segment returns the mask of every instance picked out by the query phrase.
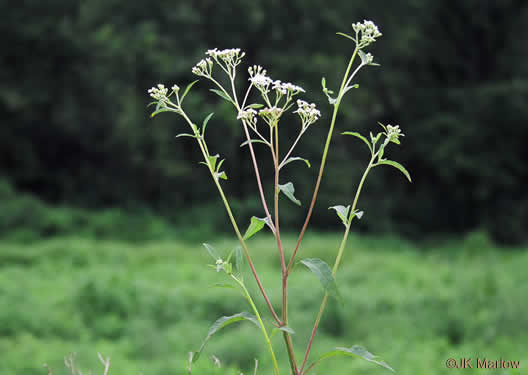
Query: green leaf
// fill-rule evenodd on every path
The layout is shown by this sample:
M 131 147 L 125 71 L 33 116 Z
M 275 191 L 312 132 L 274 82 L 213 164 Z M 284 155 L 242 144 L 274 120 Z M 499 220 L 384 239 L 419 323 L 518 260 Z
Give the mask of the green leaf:
M 264 106 L 263 104 L 257 103 L 253 103 L 255 104 L 248 105 L 247 108 L 258 109 L 263 108 Z
M 234 285 L 223 283 L 217 283 L 211 286 L 212 287 L 219 288 L 232 289 L 236 289 Z
M 151 118 L 152 118 L 161 113 L 166 112 L 178 112 L 178 111 L 174 109 L 164 108 L 163 109 L 159 109 L 155 111 L 151 114 Z
M 261 140 L 255 139 L 254 139 L 247 141 L 243 142 L 240 146 L 241 147 L 248 145 L 250 143 L 262 143 L 267 145 L 268 143 L 265 142 Z
M 409 173 L 404 166 L 397 162 L 389 160 L 380 160 L 382 161 L 377 161 L 379 162 L 375 165 L 381 165 L 383 164 L 392 166 L 396 168 L 402 172 L 409 181 L 410 182 L 412 182 L 411 178 Z
M 385 125 L 380 122 L 377 123 L 383 128 L 386 133 L 387 131 L 387 129 Z
M 300 262 L 310 269 L 316 276 L 319 280 L 323 286 L 325 290 L 329 295 L 334 297 L 342 304 L 342 299 L 338 291 L 336 282 L 331 270 L 327 263 L 320 259 L 316 258 L 306 258 Z
M 378 162 L 381 161 L 384 154 L 384 150 L 385 148 L 383 144 L 382 144 L 379 150 L 378 155 Z
M 344 89 L 343 94 L 344 94 L 350 90 L 355 88 L 359 88 L 359 84 L 353 84 L 355 85 L 348 86 Z
M 281 191 L 293 202 L 298 205 L 301 206 L 301 202 L 297 199 L 294 197 L 295 189 L 292 182 L 288 182 L 288 183 L 281 185 L 279 184 L 278 186 L 280 190 Z
M 325 77 L 322 77 L 321 84 L 323 89 L 327 88 L 326 87 L 326 81 Z
M 248 239 L 258 232 L 263 228 L 265 224 L 265 220 L 254 216 L 251 219 L 251 220 L 250 224 L 245 233 L 243 239 L 246 240 Z
M 189 91 L 199 80 L 195 80 L 188 85 L 187 86 L 182 95 L 180 99 L 180 103 L 182 103 L 185 97 Z
M 225 160 L 226 159 L 222 159 L 218 164 L 216 168 L 216 171 L 220 171 L 219 170 L 224 162 Z
M 260 328 L 260 324 L 255 316 L 246 312 L 242 312 L 231 316 L 225 316 L 220 318 L 213 323 L 209 330 L 208 334 L 204 340 L 198 352 L 194 353 L 192 360 L 194 364 L 199 358 L 201 353 L 205 347 L 207 343 L 214 334 L 225 327 L 236 322 L 243 320 L 247 320 L 251 322 Z
M 151 102 L 146 106 L 147 108 L 153 105 L 158 103 L 158 101 L 154 101 L 152 102 Z
M 207 124 L 211 118 L 214 114 L 215 113 L 210 113 L 204 120 L 202 124 L 202 135 L 205 134 L 205 131 Z
M 294 161 L 301 160 L 299 161 L 304 161 L 309 168 L 311 167 L 311 166 L 310 162 L 306 159 L 299 157 L 290 157 L 284 162 L 283 162 L 282 166 L 284 166 L 289 163 Z
M 351 40 L 355 41 L 355 39 L 349 35 L 339 32 L 336 33 L 336 34 L 347 38 Z M 358 51 L 361 52 L 361 50 Z
M 362 61 L 362 64 L 368 65 L 368 58 L 366 54 L 361 50 L 358 50 L 358 53 Z
M 227 176 L 225 172 L 223 171 L 221 172 L 216 172 L 215 171 L 214 176 L 216 180 L 220 179 L 227 180 Z
M 211 170 L 215 171 L 216 169 L 216 164 L 218 157 L 219 159 L 219 154 L 215 154 L 217 155 L 209 156 L 208 157 L 209 163 L 211 167 Z
M 340 355 L 358 357 L 365 359 L 367 361 L 374 363 L 394 372 L 394 370 L 385 362 L 381 360 L 376 360 L 377 357 L 371 353 L 361 346 L 355 345 L 350 348 L 346 348 L 338 347 L 334 350 L 323 355 L 307 369 L 311 369 L 314 365 L 323 360 L 332 357 Z
M 216 260 L 221 259 L 216 250 L 212 245 L 205 243 L 203 243 L 203 245 L 212 258 L 216 261 Z
M 278 328 L 281 329 L 279 330 L 286 332 L 290 334 L 295 334 L 295 331 L 289 327 L 287 326 L 283 326 Z
M 222 91 L 215 89 L 210 89 L 210 91 L 218 95 L 224 99 L 230 102 L 232 102 L 231 98 L 228 96 Z
M 346 206 L 340 205 L 336 205 L 328 208 L 331 209 L 335 210 L 338 216 L 342 221 L 342 222 L 345 226 L 345 228 L 348 224 L 348 216 L 351 206 L 349 205 L 345 207 Z
M 360 139 L 367 145 L 371 152 L 372 154 L 373 150 L 371 145 L 368 141 L 366 137 L 357 132 L 353 132 L 348 131 L 341 133 L 344 135 L 349 135 L 354 136 Z
M 198 136 L 191 134 L 185 133 L 181 133 L 177 135 L 176 134 L 175 138 L 184 137 L 198 138 L 196 137 Z

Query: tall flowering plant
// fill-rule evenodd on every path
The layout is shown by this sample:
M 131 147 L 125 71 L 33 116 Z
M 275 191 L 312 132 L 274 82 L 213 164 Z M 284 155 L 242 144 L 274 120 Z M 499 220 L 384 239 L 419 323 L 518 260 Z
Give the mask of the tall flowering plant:
M 349 61 L 340 86 L 336 93 L 328 88 L 324 76 L 321 83 L 323 92 L 327 97 L 332 110 L 332 114 L 311 202 L 295 247 L 289 251 L 284 248 L 281 238 L 279 198 L 281 194 L 300 206 L 292 182 L 282 182 L 281 171 L 291 163 L 301 161 L 310 166 L 310 161 L 292 154 L 300 140 L 319 119 L 321 114 L 314 104 L 301 99 L 306 90 L 294 84 L 272 79 L 264 68 L 256 64 L 248 68 L 248 87 L 241 96 L 235 81 L 239 67 L 246 54 L 239 49 L 208 50 L 205 57 L 192 68 L 192 73 L 212 83 L 211 91 L 232 105 L 236 118 L 243 130 L 245 141 L 241 144 L 248 149 L 264 214 L 262 218 L 253 216 L 245 232 L 241 231 L 222 186 L 223 180 L 229 179 L 223 167 L 224 159 L 209 149 L 206 140 L 206 128 L 213 114 L 207 115 L 199 127 L 184 110 L 184 100 L 192 87 L 197 81 L 192 82 L 182 91 L 177 84 L 168 89 L 161 83 L 147 91 L 154 100 L 151 105 L 156 106 L 152 116 L 165 112 L 172 112 L 182 117 L 191 131 L 177 136 L 194 138 L 203 156 L 202 164 L 206 166 L 217 189 L 235 233 L 241 246 L 226 256 L 221 256 L 211 244 L 203 244 L 213 259 L 212 268 L 224 274 L 231 282 L 230 287 L 236 287 L 248 303 L 251 312 L 243 312 L 230 316 L 221 317 L 212 324 L 208 334 L 199 350 L 190 354 L 188 373 L 192 373 L 192 364 L 198 360 L 208 341 L 216 332 L 233 323 L 243 320 L 253 323 L 260 331 L 268 349 L 275 375 L 280 372 L 271 337 L 270 329 L 282 333 L 292 375 L 304 375 L 311 371 L 320 361 L 333 356 L 341 355 L 356 356 L 391 370 L 390 366 L 360 346 L 337 348 L 310 362 L 310 351 L 329 297 L 340 299 L 335 277 L 342 259 L 353 219 L 361 219 L 363 212 L 357 208 L 358 200 L 368 174 L 373 168 L 384 165 L 395 167 L 410 181 L 409 173 L 402 165 L 384 157 L 390 143 L 398 144 L 404 135 L 398 126 L 378 124 L 383 128 L 375 135 L 371 132 L 369 138 L 351 130 L 342 133 L 359 139 L 367 146 L 371 156 L 360 180 L 351 204 L 332 206 L 345 229 L 333 268 L 320 259 L 312 258 L 296 261 L 303 238 L 309 224 L 317 198 L 340 106 L 344 97 L 350 90 L 359 87 L 352 81 L 363 67 L 378 65 L 365 49 L 382 36 L 375 24 L 370 21 L 352 24 L 353 34 L 337 33 L 353 42 L 355 47 Z M 297 264 L 303 264 L 315 274 L 324 288 L 325 293 L 310 336 L 302 356 L 297 357 L 292 338 L 293 332 L 288 314 L 288 279 Z M 282 303 L 280 308 L 272 304 L 257 272 L 247 240 L 265 227 L 269 227 L 275 238 L 280 260 L 282 288 Z M 262 145 L 271 153 L 274 175 L 273 202 L 267 202 L 260 174 L 260 166 L 253 148 Z M 284 115 L 288 110 L 298 115 L 300 124 L 297 136 L 285 152 L 279 149 L 280 123 Z M 258 310 L 241 274 L 244 256 L 257 284 L 271 318 L 271 327 L 264 322 L 262 312 Z M 222 85 L 218 79 L 218 74 L 227 77 L 228 85 Z

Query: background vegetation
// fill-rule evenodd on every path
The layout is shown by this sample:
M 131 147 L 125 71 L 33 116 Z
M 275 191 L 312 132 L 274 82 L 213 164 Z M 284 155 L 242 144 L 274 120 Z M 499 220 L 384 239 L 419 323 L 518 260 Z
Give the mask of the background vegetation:
M 312 161 L 312 167 L 287 170 L 303 208 L 284 202 L 282 230 L 299 230 L 310 197 L 329 120 L 329 106 L 319 87 L 323 73 L 330 88 L 336 87 L 353 46 L 334 34 L 365 18 L 374 20 L 384 34 L 371 50 L 382 69 L 365 69 L 358 77 L 359 88 L 345 98 L 336 131 L 370 132 L 378 121 L 400 125 L 406 135 L 403 146 L 389 151 L 410 170 L 414 184 L 408 184 L 396 170 L 376 170 L 368 179 L 359 207 L 366 213 L 356 227 L 338 279 L 346 305 L 329 307 L 313 355 L 337 346 L 365 345 L 403 374 L 447 374 L 445 359 L 482 356 L 519 360 L 526 370 L 527 292 L 528 194 L 524 183 L 528 178 L 528 64 L 528 4 L 522 0 L 372 1 L 260 0 L 163 0 L 144 2 L 117 0 L 29 0 L 16 2 L 0 0 L 2 47 L 0 55 L 0 263 L 0 373 L 5 374 L 45 374 L 42 363 L 47 362 L 61 375 L 63 357 L 74 350 L 82 367 L 97 367 L 96 350 L 111 357 L 115 373 L 153 375 L 182 374 L 188 351 L 196 349 L 213 319 L 247 309 L 236 295 L 209 287 L 219 280 L 199 245 L 206 240 L 227 251 L 235 245 L 227 221 L 193 142 L 173 138 L 185 126 L 177 116 L 149 118 L 147 89 L 157 82 L 185 84 L 195 79 L 190 70 L 208 48 L 240 48 L 247 52 L 246 62 L 262 64 L 274 78 L 293 82 L 307 89 L 304 99 L 315 102 L 324 114 L 298 147 L 298 153 Z M 186 99 L 188 111 L 198 120 L 215 111 L 208 128 L 208 145 L 226 157 L 227 189 L 242 228 L 252 215 L 262 216 L 251 168 L 233 112 L 200 82 Z M 327 207 L 350 202 L 367 155 L 361 143 L 335 135 L 313 221 L 317 233 L 310 232 L 302 248 L 302 257 L 317 256 L 331 263 L 340 225 Z M 255 357 L 261 358 L 261 374 L 269 373 L 264 348 L 254 341 L 254 328 L 243 323 L 212 340 L 207 354 L 216 354 L 226 367 L 215 374 L 248 373 Z M 318 281 L 300 268 L 292 277 L 290 294 L 296 344 L 306 341 L 322 292 L 306 293 L 303 288 L 318 291 Z M 277 257 L 270 237 L 261 234 L 250 243 L 265 284 L 279 298 Z M 384 372 L 360 361 L 346 360 L 324 363 L 318 373 Z M 195 374 L 212 374 L 206 359 L 197 368 Z M 293 138 L 297 123 L 282 129 Z M 272 176 L 270 170 L 263 175 L 269 191 Z
M 526 240 L 528 221 L 528 198 L 523 182 L 528 175 L 527 156 L 524 140 L 528 135 L 528 66 L 527 31 L 528 8 L 523 0 L 485 1 L 334 1 L 331 5 L 316 0 L 268 1 L 157 1 L 153 2 L 30 0 L 14 4 L 6 0 L 0 3 L 2 40 L 0 111 L 4 125 L 0 127 L 0 171 L 17 190 L 35 194 L 47 202 L 94 209 L 108 208 L 147 209 L 173 218 L 192 205 L 210 205 L 210 212 L 218 212 L 213 185 L 204 181 L 205 173 L 194 173 L 198 152 L 193 142 L 173 138 L 185 125 L 175 116 L 161 116 L 153 122 L 148 118 L 146 90 L 158 81 L 182 85 L 194 79 L 190 70 L 208 48 L 241 48 L 247 52 L 246 63 L 266 66 L 273 77 L 298 83 L 308 90 L 306 97 L 324 109 L 329 107 L 320 91 L 320 77 L 325 74 L 330 87 L 337 86 L 352 46 L 334 32 L 349 30 L 352 22 L 372 17 L 384 34 L 372 51 L 382 68 L 363 71 L 358 80 L 361 88 L 346 100 L 337 130 L 370 131 L 378 121 L 400 124 L 407 135 L 402 151 L 393 151 L 412 173 L 415 184 L 401 183 L 397 170 L 373 174 L 363 199 L 362 230 L 393 231 L 415 237 L 433 232 L 458 233 L 485 227 L 500 242 L 520 242 Z M 242 218 L 261 213 L 254 198 L 254 179 L 241 142 L 241 131 L 230 110 L 202 85 L 189 97 L 188 111 L 199 118 L 214 110 L 209 139 L 211 147 L 227 157 L 230 195 L 238 202 L 237 211 Z M 366 155 L 360 144 L 336 135 L 319 208 L 349 201 Z M 313 162 L 313 169 L 290 172 L 302 203 L 308 200 L 321 152 L 319 146 L 327 128 L 328 112 L 297 150 Z M 323 229 L 332 223 L 332 213 L 321 208 L 314 223 Z M 206 219 L 214 229 L 227 230 L 223 215 L 209 214 Z M 304 210 L 292 210 L 284 224 L 299 226 Z

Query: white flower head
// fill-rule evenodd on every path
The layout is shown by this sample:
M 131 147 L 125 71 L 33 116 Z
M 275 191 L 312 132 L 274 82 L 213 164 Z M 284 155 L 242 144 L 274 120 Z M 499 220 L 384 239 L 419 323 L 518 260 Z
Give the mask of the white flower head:
M 364 20 L 363 23 L 358 23 L 352 24 L 352 27 L 356 33 L 358 37 L 358 42 L 361 47 L 362 48 L 376 41 L 376 38 L 381 37 L 382 35 L 377 26 L 373 22 L 368 20 Z
M 257 116 L 256 118 L 257 113 L 256 110 L 252 109 L 253 108 L 248 108 L 248 109 L 240 111 L 237 116 L 237 119 L 245 121 L 251 126 L 253 127 L 255 126 L 257 121 Z
M 274 106 L 270 108 L 267 107 L 260 110 L 258 114 L 261 117 L 265 120 L 267 124 L 271 126 L 275 126 L 278 122 L 279 118 L 280 118 L 284 111 L 283 108 L 282 108 Z
M 206 54 L 211 57 L 217 62 L 222 61 L 227 65 L 234 67 L 240 63 L 242 59 L 245 55 L 245 52 L 241 52 L 240 48 L 230 49 L 219 50 L 216 48 L 207 51 Z
M 270 77 L 267 76 L 267 71 L 260 66 L 254 66 L 248 68 L 248 72 L 250 76 L 249 80 L 259 91 L 264 92 L 268 92 L 269 86 L 273 81 Z
M 302 87 L 288 83 L 283 83 L 279 80 L 277 80 L 273 82 L 273 86 L 272 88 L 277 91 L 278 94 L 285 95 L 289 95 L 293 96 L 298 94 L 299 93 L 304 93 L 305 91 Z
M 192 69 L 192 73 L 199 76 L 207 77 L 211 77 L 212 71 L 213 62 L 210 58 L 206 58 L 199 61 Z
M 171 89 L 174 93 L 176 93 L 180 90 L 179 86 L 177 86 L 176 84 L 172 86 Z
M 293 113 L 298 113 L 301 119 L 302 123 L 303 129 L 305 129 L 319 119 L 321 115 L 319 110 L 317 110 L 314 103 L 309 104 L 308 102 L 298 99 L 297 102 L 298 109 Z
M 401 137 L 405 136 L 401 131 L 401 130 L 398 124 L 394 126 L 390 124 L 386 126 L 386 133 L 387 139 L 391 142 L 393 142 L 399 144 L 399 141 L 398 139 L 401 135 Z
M 147 92 L 153 98 L 157 100 L 162 101 L 166 100 L 167 98 L 168 89 L 162 84 L 159 84 L 155 87 L 150 88 Z

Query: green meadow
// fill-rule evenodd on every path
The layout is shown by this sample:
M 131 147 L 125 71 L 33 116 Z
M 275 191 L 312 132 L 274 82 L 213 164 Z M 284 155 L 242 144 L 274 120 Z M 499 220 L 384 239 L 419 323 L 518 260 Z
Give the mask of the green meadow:
M 76 362 L 84 374 L 89 367 L 102 374 L 102 366 L 97 359 L 97 351 L 111 358 L 110 374 L 186 375 L 188 352 L 198 349 L 212 322 L 222 316 L 250 310 L 244 299 L 233 290 L 214 287 L 218 283 L 230 282 L 226 276 L 207 266 L 212 260 L 197 240 L 163 240 L 131 243 L 123 240 L 95 239 L 89 236 L 61 236 L 36 242 L 4 241 L 0 244 L 0 374 L 46 375 L 45 362 L 51 367 L 54 375 L 71 373 L 64 368 L 64 356 L 77 352 Z M 528 370 L 528 283 L 526 279 L 528 252 L 521 248 L 495 248 L 483 232 L 475 232 L 462 239 L 414 244 L 395 237 L 369 237 L 353 235 L 349 241 L 343 265 L 336 278 L 345 305 L 332 301 L 325 314 L 312 351 L 312 359 L 334 348 L 360 344 L 387 362 L 400 374 L 452 374 L 459 370 L 446 368 L 446 359 L 475 358 L 482 358 L 520 361 L 520 370 L 495 370 L 493 374 L 520 374 Z M 227 327 L 212 338 L 200 360 L 193 368 L 193 374 L 252 374 L 255 357 L 259 360 L 259 374 L 271 374 L 271 364 L 259 330 L 250 323 L 240 322 Z M 302 265 L 298 265 L 290 279 L 290 314 L 297 357 L 302 355 L 323 294 L 319 281 Z M 279 260 L 271 235 L 260 234 L 248 241 L 256 266 L 275 306 L 280 306 Z M 387 370 L 358 358 L 344 357 L 324 361 L 313 370 L 312 374 L 389 374 Z M 318 257 L 332 264 L 340 234 L 307 234 L 299 258 Z M 231 237 L 220 236 L 203 239 L 226 254 L 237 245 Z M 273 340 L 283 371 L 288 371 L 281 340 L 278 334 Z M 248 272 L 244 277 L 263 313 L 267 311 Z M 209 358 L 213 354 L 221 360 L 222 368 L 214 369 Z M 485 374 L 489 369 L 463 369 L 465 374 Z M 285 236 L 286 249 L 291 249 L 296 238 Z

